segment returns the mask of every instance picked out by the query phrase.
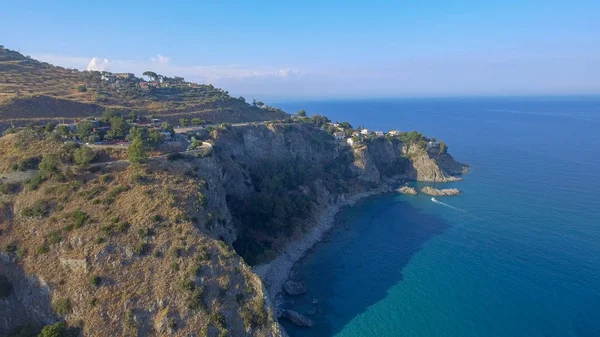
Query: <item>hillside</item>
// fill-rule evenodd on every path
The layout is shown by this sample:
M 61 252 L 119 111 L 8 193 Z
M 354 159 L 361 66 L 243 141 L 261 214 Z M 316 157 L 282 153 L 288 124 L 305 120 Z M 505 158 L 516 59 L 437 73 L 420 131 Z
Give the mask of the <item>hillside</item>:
M 5 125 L 13 124 L 19 126 L 32 122 L 39 124 L 52 120 L 71 119 L 79 117 L 98 116 L 106 109 L 128 112 L 133 111 L 141 115 L 152 116 L 173 122 L 181 118 L 200 118 L 211 123 L 232 122 L 243 122 L 284 119 L 286 115 L 279 109 L 249 104 L 242 98 L 231 97 L 228 92 L 209 85 L 204 85 L 188 82 L 179 77 L 170 78 L 156 74 L 155 80 L 147 81 L 129 74 L 116 74 L 94 71 L 81 71 L 54 66 L 47 63 L 37 61 L 0 46 L 0 124 Z
M 0 137 L 0 335 L 32 336 L 43 327 L 62 322 L 71 331 L 89 336 L 285 336 L 277 321 L 277 317 L 298 318 L 300 314 L 281 313 L 272 306 L 293 264 L 276 264 L 289 257 L 288 246 L 302 240 L 318 226 L 322 215 L 331 207 L 361 195 L 385 191 L 406 180 L 450 181 L 467 168 L 440 148 L 427 147 L 423 135 L 415 132 L 381 136 L 372 133 L 353 136 L 355 144 L 334 137 L 335 133 L 355 134 L 350 125 L 337 127 L 321 115 L 267 123 L 209 127 L 193 134 L 196 140 L 210 145 L 208 152 L 182 152 L 154 156 L 133 165 L 120 154 L 105 155 L 104 150 L 75 142 L 58 131 L 44 127 L 29 128 Z M 86 154 L 92 154 L 89 161 L 80 160 Z M 128 152 L 124 147 L 113 150 Z

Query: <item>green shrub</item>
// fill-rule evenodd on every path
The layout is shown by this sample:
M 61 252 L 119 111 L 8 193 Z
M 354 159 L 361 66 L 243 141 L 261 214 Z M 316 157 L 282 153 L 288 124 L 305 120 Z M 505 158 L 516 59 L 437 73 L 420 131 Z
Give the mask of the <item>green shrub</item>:
M 199 310 L 206 311 L 206 306 L 203 299 L 204 291 L 203 287 L 195 287 L 191 293 L 190 294 L 187 301 L 188 303 L 188 308 L 192 310 Z
M 50 203 L 44 200 L 37 200 L 31 207 L 27 207 L 22 210 L 21 214 L 26 217 L 44 217 L 48 216 L 51 208 Z
M 89 217 L 88 215 L 79 209 L 75 209 L 71 214 L 71 218 L 73 219 L 74 223 L 74 228 L 77 229 L 81 227 L 88 221 Z
M 36 252 L 39 254 L 44 254 L 48 253 L 50 249 L 49 245 L 47 241 L 44 241 L 38 248 L 37 246 Z
M 59 231 L 53 231 L 49 233 L 47 237 L 47 243 L 51 245 L 56 244 L 62 241 L 62 237 Z
M 50 325 L 47 326 L 42 329 L 38 337 L 64 337 L 65 335 L 65 327 L 63 323 L 61 322 L 57 322 L 56 324 Z
M 209 318 L 209 322 L 218 328 L 222 330 L 226 328 L 226 325 L 224 315 L 219 312 L 215 312 L 211 314 Z
M 160 222 L 162 221 L 162 217 L 159 215 L 152 215 L 150 219 L 154 222 Z
M 84 85 L 78 85 L 76 88 L 77 91 L 80 92 L 87 92 L 87 87 Z
M 73 156 L 74 160 L 76 164 L 82 167 L 85 167 L 89 165 L 95 158 L 95 152 L 90 148 L 86 146 L 84 146 L 75 150 Z
M 97 287 L 99 286 L 101 282 L 101 278 L 99 276 L 95 275 L 94 275 L 90 277 L 90 281 L 93 286 Z
M 13 170 L 20 171 L 25 171 L 37 169 L 39 164 L 40 164 L 41 158 L 42 157 L 36 156 L 32 157 L 30 157 L 22 159 L 19 163 L 15 164 L 12 166 Z
M 5 298 L 9 296 L 12 290 L 12 285 L 6 276 L 2 275 L 0 275 L 0 298 Z
M 138 254 L 139 255 L 145 255 L 145 254 L 147 251 L 149 245 L 147 243 L 143 242 L 138 242 L 134 248 L 134 253 Z
M 63 299 L 58 299 L 53 302 L 52 304 L 52 308 L 58 315 L 63 316 L 69 314 L 72 310 L 72 306 L 71 302 L 69 298 L 61 298 Z
M 108 174 L 104 174 L 106 175 L 101 175 L 99 178 L 99 182 L 104 184 L 110 182 L 112 179 L 113 178 L 112 175 Z
M 180 281 L 180 288 L 185 291 L 190 291 L 194 290 L 195 286 L 195 282 L 189 279 L 185 279 Z
M 36 190 L 46 179 L 47 178 L 40 174 L 38 174 L 32 178 L 26 183 L 29 189 L 32 190 Z
M 180 267 L 179 269 L 179 264 L 176 262 L 172 262 L 170 266 L 173 271 L 179 271 Z

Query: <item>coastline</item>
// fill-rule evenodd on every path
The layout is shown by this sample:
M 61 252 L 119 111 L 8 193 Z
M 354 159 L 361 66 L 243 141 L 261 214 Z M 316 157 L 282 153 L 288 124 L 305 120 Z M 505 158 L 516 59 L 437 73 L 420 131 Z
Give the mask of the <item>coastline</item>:
M 277 306 L 277 298 L 282 292 L 283 284 L 289 279 L 294 265 L 300 261 L 317 243 L 321 242 L 325 234 L 333 229 L 335 217 L 340 210 L 346 206 L 352 206 L 362 199 L 368 197 L 393 191 L 391 186 L 386 184 L 375 189 L 368 191 L 355 194 L 348 197 L 344 196 L 336 203 L 328 206 L 321 214 L 318 221 L 311 231 L 298 240 L 291 242 L 279 256 L 271 262 L 256 266 L 252 269 L 256 274 L 260 276 L 264 283 L 270 298 L 274 305 Z

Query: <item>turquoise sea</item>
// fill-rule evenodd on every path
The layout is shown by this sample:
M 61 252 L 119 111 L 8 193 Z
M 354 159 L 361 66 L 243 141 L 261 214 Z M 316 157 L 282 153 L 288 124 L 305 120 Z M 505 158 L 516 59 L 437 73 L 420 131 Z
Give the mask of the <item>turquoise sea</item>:
M 290 112 L 305 108 L 309 114 L 325 114 L 335 121 L 345 121 L 375 130 L 416 130 L 445 141 L 455 159 L 472 166 L 463 181 L 438 185 L 462 189 L 464 195 L 439 199 L 447 205 L 433 203 L 429 197 L 389 194 L 366 199 L 357 206 L 344 209 L 337 217 L 335 230 L 297 266 L 296 277 L 307 282 L 310 291 L 302 296 L 285 298 L 284 306 L 312 315 L 314 328 L 298 328 L 283 323 L 292 337 L 315 336 L 435 336 L 458 337 L 509 336 L 537 337 L 600 336 L 600 97 L 541 97 L 535 98 L 406 99 L 306 102 L 285 102 L 275 104 Z

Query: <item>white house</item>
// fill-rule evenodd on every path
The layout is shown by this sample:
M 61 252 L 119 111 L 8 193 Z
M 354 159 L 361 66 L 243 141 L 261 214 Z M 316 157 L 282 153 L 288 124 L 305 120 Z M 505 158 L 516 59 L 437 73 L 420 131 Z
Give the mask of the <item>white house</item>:
M 351 146 L 355 145 L 354 144 L 354 140 L 351 138 L 349 138 L 345 141 Z
M 359 132 L 361 132 L 361 134 L 365 135 L 369 135 L 370 131 L 367 129 L 363 129 Z
M 392 136 L 396 136 L 400 134 L 400 132 L 396 130 L 392 130 L 387 133 Z
M 385 135 L 384 132 L 380 131 L 376 131 L 374 132 L 377 137 L 383 137 Z
M 333 135 L 336 140 L 340 140 L 344 139 L 346 135 L 344 134 L 346 133 L 339 131 L 341 132 L 334 132 Z

